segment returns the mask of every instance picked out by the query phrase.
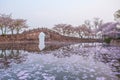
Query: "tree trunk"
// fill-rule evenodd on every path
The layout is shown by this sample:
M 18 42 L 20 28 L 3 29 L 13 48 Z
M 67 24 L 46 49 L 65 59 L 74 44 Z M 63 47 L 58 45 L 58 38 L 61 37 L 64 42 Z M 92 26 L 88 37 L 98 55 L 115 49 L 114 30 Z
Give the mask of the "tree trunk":
M 19 34 L 19 28 L 17 31 L 17 34 Z
M 3 28 L 1 28 L 2 36 L 4 33 L 3 32 Z
M 7 28 L 5 26 L 4 35 L 6 35 L 6 32 Z
M 80 38 L 82 38 L 84 37 L 80 34 L 82 33 L 78 33 Z
M 14 30 L 11 30 L 12 36 L 14 34 L 13 31 Z

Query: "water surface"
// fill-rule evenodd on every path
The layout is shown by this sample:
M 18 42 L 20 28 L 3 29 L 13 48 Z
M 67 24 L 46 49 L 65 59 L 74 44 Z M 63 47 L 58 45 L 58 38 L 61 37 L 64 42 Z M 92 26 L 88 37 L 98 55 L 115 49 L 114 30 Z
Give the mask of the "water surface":
M 46 45 L 46 48 L 42 51 L 39 50 L 38 45 L 39 44 L 30 44 L 26 45 L 26 47 L 22 45 L 20 45 L 16 47 L 15 45 L 7 46 L 0 46 L 0 80 L 45 80 L 119 80 L 120 78 L 120 47 L 112 46 L 107 46 L 100 43 L 80 43 L 78 44 L 74 44 L 65 46 L 57 45 Z

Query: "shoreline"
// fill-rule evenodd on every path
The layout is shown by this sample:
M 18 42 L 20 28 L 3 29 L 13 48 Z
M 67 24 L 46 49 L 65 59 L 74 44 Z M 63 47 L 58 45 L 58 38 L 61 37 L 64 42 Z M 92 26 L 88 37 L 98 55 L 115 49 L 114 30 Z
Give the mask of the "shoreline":
M 76 41 L 45 41 L 45 44 L 67 44 L 65 43 L 69 44 L 80 43 L 97 43 L 95 42 L 102 43 L 99 41 L 78 41 L 80 42 Z M 0 44 L 29 44 L 27 43 L 34 44 L 39 44 L 39 41 L 7 41 L 3 42 L 0 42 Z

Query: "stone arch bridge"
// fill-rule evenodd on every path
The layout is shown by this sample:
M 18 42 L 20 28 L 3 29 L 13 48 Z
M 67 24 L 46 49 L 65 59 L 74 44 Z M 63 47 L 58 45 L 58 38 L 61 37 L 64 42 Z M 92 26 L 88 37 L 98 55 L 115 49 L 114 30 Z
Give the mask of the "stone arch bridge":
M 17 42 L 22 41 L 32 41 L 32 42 L 40 40 L 38 38 L 38 36 L 40 32 L 44 32 L 46 36 L 45 39 L 47 41 L 52 41 L 67 42 L 98 42 L 101 40 L 93 39 L 83 39 L 75 37 L 70 37 L 61 35 L 58 33 L 52 30 L 45 28 L 37 28 L 39 29 L 34 29 L 26 31 L 24 31 L 24 32 L 20 34 L 8 35 L 4 36 L 0 36 L 0 41 L 1 43 L 6 42 L 12 42 L 19 41 Z

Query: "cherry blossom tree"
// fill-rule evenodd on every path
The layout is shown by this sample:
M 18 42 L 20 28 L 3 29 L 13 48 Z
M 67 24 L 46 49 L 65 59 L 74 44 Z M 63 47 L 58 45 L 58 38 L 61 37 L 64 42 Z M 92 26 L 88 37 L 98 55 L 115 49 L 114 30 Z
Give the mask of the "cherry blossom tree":
M 11 24 L 12 18 L 11 20 L 11 15 L 9 15 L 1 14 L 0 17 L 0 28 L 2 35 L 6 35 L 8 29 L 10 24 Z
M 72 33 L 72 29 L 73 29 L 72 25 L 68 24 L 57 24 L 57 26 L 56 24 L 54 28 L 53 26 L 53 30 L 54 30 L 63 35 L 68 36 Z
M 91 24 L 91 21 L 89 20 L 85 20 L 84 23 L 90 30 L 92 26 Z
M 15 20 L 13 19 L 12 19 L 9 26 L 9 31 L 10 29 L 12 36 L 14 34 L 15 28 L 16 26 L 14 24 Z
M 63 35 L 64 35 L 63 29 L 66 24 L 57 24 L 57 26 L 56 24 L 54 28 L 53 26 L 53 30 L 54 30 L 59 33 Z
M 114 17 L 116 22 L 111 22 L 105 23 L 101 25 L 99 25 L 99 28 L 95 31 L 97 32 L 101 32 L 102 36 L 110 38 L 120 38 L 120 10 L 119 10 L 114 13 Z
M 15 29 L 17 33 L 18 35 L 20 31 L 25 28 L 29 28 L 28 27 L 26 23 L 26 20 L 22 19 L 18 19 L 14 20 L 14 22 L 13 26 L 15 26 Z
M 78 34 L 80 38 L 83 38 L 83 32 L 81 26 L 77 26 L 75 29 L 76 33 Z
M 113 38 L 116 38 L 118 33 L 120 36 L 120 29 L 117 28 L 117 25 L 120 25 L 120 23 L 116 22 L 108 22 L 110 23 L 106 23 L 100 26 L 98 31 L 101 31 L 102 35 L 105 36 Z
M 119 10 L 114 13 L 114 17 L 115 21 L 120 22 L 120 10 Z
M 75 29 L 76 32 L 79 36 L 81 38 L 85 37 L 89 37 L 89 33 L 91 32 L 89 28 L 84 24 L 83 25 L 77 26 Z
M 0 14 L 0 30 L 2 35 L 6 35 L 7 33 L 7 32 L 11 31 L 12 36 L 14 33 L 14 32 L 18 32 L 16 33 L 19 34 L 19 32 L 23 29 L 28 27 L 26 23 L 26 20 L 22 19 L 12 19 L 11 17 L 11 13 L 10 15 Z
M 103 24 L 103 20 L 99 18 L 94 18 L 93 21 L 93 28 L 94 26 L 93 30 L 94 34 L 93 32 L 95 38 L 99 37 L 99 33 L 95 31 L 100 28 L 98 27 L 101 26 Z

